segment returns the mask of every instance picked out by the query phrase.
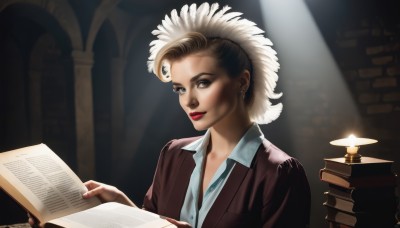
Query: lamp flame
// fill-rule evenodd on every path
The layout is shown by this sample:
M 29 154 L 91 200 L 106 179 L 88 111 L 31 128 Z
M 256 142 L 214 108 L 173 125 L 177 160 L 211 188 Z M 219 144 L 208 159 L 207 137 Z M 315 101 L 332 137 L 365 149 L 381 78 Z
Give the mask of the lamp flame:
M 364 138 L 357 138 L 355 135 L 351 134 L 346 138 L 340 139 L 338 139 L 330 142 L 330 144 L 337 146 L 345 146 L 347 150 L 346 149 L 345 161 L 350 163 L 359 162 L 361 161 L 361 155 L 357 153 L 360 145 L 365 145 L 375 143 L 378 141 L 374 139 Z
M 349 142 L 349 146 L 352 147 L 356 146 L 355 145 L 356 138 L 355 135 L 351 134 L 350 134 L 348 138 Z

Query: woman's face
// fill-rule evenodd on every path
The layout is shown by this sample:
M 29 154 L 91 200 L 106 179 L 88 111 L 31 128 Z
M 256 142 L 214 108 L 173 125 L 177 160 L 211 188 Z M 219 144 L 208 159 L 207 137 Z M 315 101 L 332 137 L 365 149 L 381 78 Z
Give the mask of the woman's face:
M 173 89 L 179 96 L 179 101 L 181 106 L 192 122 L 196 130 L 205 130 L 211 127 L 218 125 L 232 124 L 233 118 L 239 112 L 236 112 L 242 99 L 240 95 L 240 79 L 236 78 L 232 78 L 228 76 L 224 69 L 217 66 L 217 61 L 213 56 L 206 52 L 200 52 L 188 56 L 178 60 L 173 61 L 171 65 L 171 76 L 173 85 Z

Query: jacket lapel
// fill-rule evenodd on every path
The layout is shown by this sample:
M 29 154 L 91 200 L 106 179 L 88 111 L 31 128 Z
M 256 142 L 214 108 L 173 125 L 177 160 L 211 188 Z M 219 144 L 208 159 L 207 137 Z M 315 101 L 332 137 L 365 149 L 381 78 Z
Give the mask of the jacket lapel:
M 169 199 L 167 200 L 167 204 L 165 205 L 168 209 L 165 214 L 175 219 L 179 219 L 181 210 L 186 194 L 187 189 L 189 184 L 190 177 L 195 166 L 193 158 L 193 154 L 187 151 L 182 150 L 181 152 L 183 156 L 180 162 L 176 167 L 178 171 L 174 181 L 172 184 L 172 186 Z
M 229 207 L 230 203 L 238 190 L 241 184 L 249 169 L 245 166 L 239 163 L 236 163 L 234 168 L 233 168 L 232 172 L 229 176 L 227 181 L 209 211 L 203 223 L 203 227 L 215 227 L 221 219 L 228 207 Z

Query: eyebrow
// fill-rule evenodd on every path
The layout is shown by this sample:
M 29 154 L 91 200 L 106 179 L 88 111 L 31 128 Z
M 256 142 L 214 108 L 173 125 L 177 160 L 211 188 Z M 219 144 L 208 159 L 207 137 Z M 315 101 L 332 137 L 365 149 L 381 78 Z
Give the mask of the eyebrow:
M 216 74 L 203 72 L 201 73 L 200 73 L 194 76 L 190 79 L 190 82 L 196 81 L 198 78 L 204 75 L 216 76 L 214 75 Z M 181 83 L 172 82 L 172 85 L 181 85 Z

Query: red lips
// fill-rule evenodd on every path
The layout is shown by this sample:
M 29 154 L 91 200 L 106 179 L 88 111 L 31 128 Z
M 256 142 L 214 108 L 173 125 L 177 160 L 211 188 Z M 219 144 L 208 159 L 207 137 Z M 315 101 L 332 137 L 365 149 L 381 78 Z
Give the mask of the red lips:
M 193 121 L 194 120 L 198 120 L 202 118 L 206 112 L 193 112 L 189 113 L 189 114 Z

